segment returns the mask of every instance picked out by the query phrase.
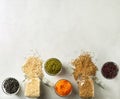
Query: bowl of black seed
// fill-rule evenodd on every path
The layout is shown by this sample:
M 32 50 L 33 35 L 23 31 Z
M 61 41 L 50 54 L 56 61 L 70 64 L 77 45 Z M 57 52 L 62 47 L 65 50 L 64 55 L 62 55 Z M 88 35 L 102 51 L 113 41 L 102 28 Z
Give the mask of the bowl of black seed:
M 19 92 L 20 88 L 20 84 L 19 83 L 15 78 L 10 77 L 6 79 L 5 79 L 2 84 L 2 86 L 3 92 L 9 95 L 16 94 Z

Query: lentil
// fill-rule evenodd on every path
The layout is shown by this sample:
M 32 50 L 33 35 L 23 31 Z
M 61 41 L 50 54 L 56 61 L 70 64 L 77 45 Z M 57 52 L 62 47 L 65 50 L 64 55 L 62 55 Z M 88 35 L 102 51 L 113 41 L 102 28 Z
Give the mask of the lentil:
M 62 79 L 58 81 L 57 82 L 55 85 L 55 89 L 56 93 L 60 96 L 66 96 L 70 94 L 72 90 L 72 86 L 70 82 L 68 80 Z

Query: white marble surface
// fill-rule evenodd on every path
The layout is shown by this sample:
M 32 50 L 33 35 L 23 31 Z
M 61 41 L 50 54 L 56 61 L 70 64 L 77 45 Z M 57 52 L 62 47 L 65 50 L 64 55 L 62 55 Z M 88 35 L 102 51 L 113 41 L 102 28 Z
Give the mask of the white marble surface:
M 100 72 L 101 67 L 106 61 L 110 60 L 115 62 L 120 66 L 120 0 L 0 0 L 0 85 L 5 78 L 11 76 L 16 78 L 20 81 L 21 85 L 23 85 L 22 81 L 24 78 L 21 68 L 25 61 L 25 57 L 33 54 L 32 50 L 36 50 L 44 61 L 51 57 L 55 57 L 59 58 L 62 62 L 65 68 L 63 74 L 56 77 L 47 77 L 54 82 L 58 79 L 62 78 L 66 78 L 70 80 L 73 84 L 74 88 L 72 95 L 65 99 L 80 99 L 77 92 L 77 85 L 74 80 L 69 74 L 67 68 L 69 68 L 71 60 L 78 56 L 82 51 L 89 51 L 93 54 L 95 62 L 99 69 L 97 76 L 106 86 L 105 90 L 95 86 L 95 99 L 119 99 L 120 95 L 120 73 L 116 78 L 112 80 L 108 80 L 103 77 Z M 56 95 L 52 89 L 42 86 L 43 90 L 40 99 L 62 99 Z M 26 99 L 23 94 L 22 87 L 20 93 L 16 96 L 8 96 L 3 93 L 0 88 L 0 99 Z

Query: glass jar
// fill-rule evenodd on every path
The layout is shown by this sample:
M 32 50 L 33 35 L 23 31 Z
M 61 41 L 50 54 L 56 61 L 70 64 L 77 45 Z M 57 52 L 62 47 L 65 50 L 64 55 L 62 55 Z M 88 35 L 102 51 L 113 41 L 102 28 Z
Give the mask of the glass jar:
M 55 93 L 59 96 L 63 97 L 68 96 L 72 93 L 72 88 L 73 90 L 71 82 L 65 79 L 61 79 L 57 81 L 54 87 Z
M 18 93 L 20 89 L 20 84 L 19 83 L 15 78 L 9 77 L 10 78 L 6 78 L 3 82 L 2 85 L 2 89 L 5 94 L 10 95 L 14 95 Z
M 116 77 L 119 71 L 118 65 L 114 62 L 110 61 L 105 63 L 104 64 L 102 67 L 101 72 L 104 77 L 108 79 L 112 79 Z
M 94 83 L 91 77 L 89 76 L 83 76 L 79 79 L 81 80 L 78 80 L 79 96 L 82 98 L 90 98 L 94 97 Z
M 47 60 L 44 65 L 44 69 L 47 74 L 51 76 L 54 76 L 59 74 L 62 70 L 62 63 L 60 62 L 61 61 L 56 58 L 51 58 Z

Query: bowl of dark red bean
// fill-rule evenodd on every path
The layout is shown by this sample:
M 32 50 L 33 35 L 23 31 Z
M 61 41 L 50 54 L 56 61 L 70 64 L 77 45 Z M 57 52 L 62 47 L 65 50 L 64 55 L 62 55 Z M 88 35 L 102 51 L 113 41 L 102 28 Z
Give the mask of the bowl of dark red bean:
M 9 95 L 16 94 L 19 92 L 20 88 L 19 82 L 14 78 L 10 77 L 6 79 L 5 79 L 2 84 L 2 88 L 3 92 Z
M 102 67 L 101 71 L 103 76 L 108 79 L 112 79 L 116 77 L 119 71 L 118 65 L 114 62 L 110 61 L 108 62 L 106 62 Z

